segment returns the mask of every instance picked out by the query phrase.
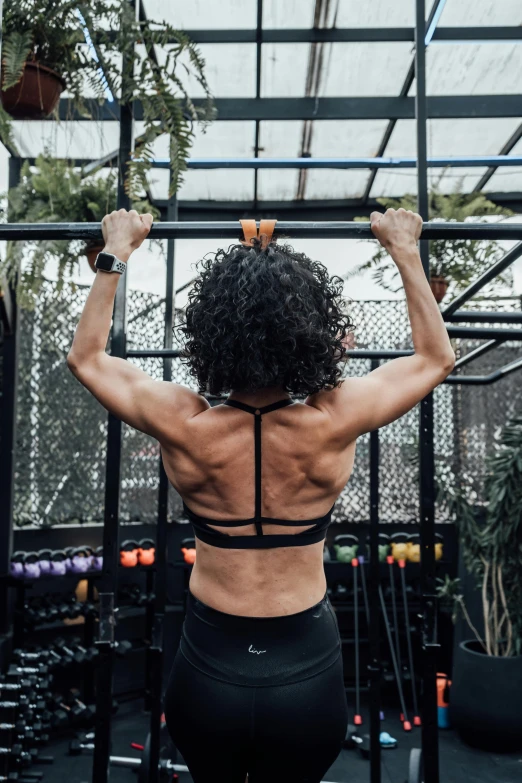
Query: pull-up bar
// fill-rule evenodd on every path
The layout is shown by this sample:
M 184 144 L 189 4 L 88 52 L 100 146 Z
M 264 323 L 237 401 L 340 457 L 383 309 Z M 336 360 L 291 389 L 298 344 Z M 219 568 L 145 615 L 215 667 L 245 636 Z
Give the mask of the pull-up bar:
M 31 241 L 59 239 L 102 240 L 101 227 L 99 223 L 7 223 L 0 225 L 0 240 L 22 240 Z M 522 223 L 456 223 L 442 222 L 424 222 L 422 233 L 422 239 L 478 239 L 517 240 L 522 239 Z M 295 238 L 354 239 L 375 239 L 368 222 L 355 222 L 333 221 L 319 222 L 307 221 L 303 222 L 281 221 L 276 224 L 276 235 Z M 240 222 L 191 222 L 162 222 L 154 224 L 149 235 L 151 239 L 238 239 L 241 234 Z

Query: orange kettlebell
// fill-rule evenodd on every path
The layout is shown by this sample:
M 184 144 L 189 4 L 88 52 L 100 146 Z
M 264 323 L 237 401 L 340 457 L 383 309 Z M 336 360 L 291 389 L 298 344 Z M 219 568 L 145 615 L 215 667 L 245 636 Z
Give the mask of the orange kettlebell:
M 120 547 L 120 564 L 124 567 L 135 567 L 138 563 L 138 543 L 134 540 L 125 540 Z
M 154 564 L 155 560 L 155 542 L 151 539 L 143 539 L 139 542 L 138 549 L 138 559 L 141 565 L 149 566 Z
M 183 555 L 184 561 L 189 564 L 194 564 L 196 560 L 195 538 L 184 538 L 181 543 L 181 551 Z

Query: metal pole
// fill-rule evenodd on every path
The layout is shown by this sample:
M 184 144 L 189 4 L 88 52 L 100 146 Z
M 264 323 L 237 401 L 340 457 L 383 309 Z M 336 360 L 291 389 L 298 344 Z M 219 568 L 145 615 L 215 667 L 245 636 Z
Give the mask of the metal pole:
M 69 239 L 102 240 L 100 223 L 33 223 L 11 224 L 0 224 L 0 240 L 23 240 L 32 241 L 48 239 Z M 296 238 L 355 239 L 375 239 L 368 222 L 320 221 L 278 221 L 275 235 Z M 484 223 L 423 223 L 422 239 L 476 239 L 515 240 L 522 239 L 522 223 L 488 224 Z M 221 222 L 179 221 L 181 222 L 163 222 L 154 224 L 149 235 L 151 239 L 221 239 L 230 238 L 239 240 L 242 234 L 238 220 Z M 514 256 L 501 269 L 494 265 L 489 280 L 513 262 Z
M 100 588 L 100 639 L 97 643 L 99 650 L 97 673 L 95 742 L 92 779 L 94 783 L 108 783 L 110 776 L 111 731 L 114 639 L 109 633 L 102 635 L 102 603 L 106 608 L 106 612 L 110 616 L 112 605 L 112 617 L 106 617 L 106 624 L 114 626 L 114 604 L 117 593 L 119 562 L 119 516 L 121 461 L 122 422 L 110 413 L 108 419 L 103 543 L 103 569 Z M 127 165 L 132 152 L 133 108 L 131 102 L 120 105 L 120 124 L 117 201 L 118 208 L 130 209 L 130 201 L 125 191 Z M 113 313 L 113 321 L 110 347 L 111 355 L 124 358 L 126 353 L 126 296 L 127 274 L 123 273 L 117 289 Z M 133 56 L 124 55 L 122 62 L 122 75 L 123 89 L 125 76 L 130 66 L 129 59 L 134 60 Z M 135 0 L 129 0 L 131 8 L 135 8 Z
M 155 565 L 156 571 L 152 643 L 147 658 L 151 678 L 150 697 L 150 748 L 148 778 L 149 783 L 159 783 L 159 771 L 161 736 L 162 696 L 163 672 L 164 661 L 163 652 L 163 629 L 165 617 L 167 592 L 167 540 L 169 483 L 160 455 L 159 466 L 158 518 L 157 524 Z M 174 275 L 175 265 L 175 240 L 169 240 L 167 246 L 166 281 L 164 336 L 164 345 L 166 350 L 172 350 L 175 303 Z M 172 360 L 165 357 L 163 361 L 163 381 L 172 382 Z M 168 202 L 168 220 L 177 220 L 177 199 L 174 195 Z
M 16 305 L 15 288 L 11 285 L 6 293 L 11 302 L 10 330 L 4 325 L 3 338 L 2 384 L 2 397 L 0 407 L 0 543 L 0 576 L 7 576 L 9 572 L 13 538 L 14 477 L 16 458 L 17 402 L 19 340 L 20 324 Z M 6 582 L 2 581 L 0 592 L 0 634 L 8 634 L 11 626 L 11 611 L 8 588 Z M 20 180 L 21 158 L 10 156 L 9 161 L 9 189 L 14 188 Z
M 379 588 L 380 580 L 379 555 L 379 431 L 375 430 L 370 433 L 370 546 L 369 569 L 369 596 L 370 612 L 369 635 L 369 661 L 368 668 L 370 684 L 370 783 L 381 783 L 380 711 L 381 658 L 380 653 L 380 609 Z M 379 360 L 373 359 L 371 363 L 371 369 L 376 370 L 379 365 Z
M 423 661 L 422 742 L 425 776 L 425 783 L 439 783 L 439 765 L 436 680 L 437 613 L 435 593 L 435 558 L 434 554 L 435 534 L 434 418 L 433 393 L 429 393 L 420 403 L 420 426 L 419 437 L 420 459 L 420 524 L 421 546 L 421 596 Z M 416 0 L 415 49 L 417 157 L 418 211 L 426 221 L 429 217 L 429 207 L 427 165 L 427 129 L 425 21 L 425 0 Z M 430 279 L 429 256 L 429 242 L 420 240 L 420 254 L 426 277 Z
M 261 72 L 262 50 L 263 11 L 263 0 L 257 0 L 256 44 L 256 97 L 258 100 L 261 96 Z M 255 125 L 254 160 L 254 164 L 259 163 L 255 160 L 259 158 L 260 127 L 260 120 L 256 118 Z M 258 194 L 258 165 L 254 165 L 254 208 L 257 208 Z

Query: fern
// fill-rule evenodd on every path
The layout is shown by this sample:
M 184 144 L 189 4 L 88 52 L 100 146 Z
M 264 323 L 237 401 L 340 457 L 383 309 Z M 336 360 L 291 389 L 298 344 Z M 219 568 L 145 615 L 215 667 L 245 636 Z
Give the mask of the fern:
M 135 153 L 127 168 L 125 188 L 132 199 L 145 199 L 147 191 L 147 178 L 155 140 L 166 133 L 172 151 L 170 195 L 179 188 L 193 141 L 195 124 L 199 123 L 202 129 L 213 119 L 214 111 L 211 93 L 205 77 L 205 63 L 198 48 L 185 33 L 164 22 L 154 20 L 138 21 L 130 4 L 125 0 L 86 0 L 80 3 L 69 0 L 6 0 L 4 10 L 4 52 L 10 53 L 10 79 L 15 83 L 20 77 L 25 59 L 32 58 L 59 72 L 66 84 L 72 109 L 87 117 L 96 118 L 88 108 L 84 97 L 86 88 L 99 103 L 104 100 L 107 82 L 114 96 L 120 103 L 140 101 L 143 107 L 144 131 L 142 138 L 137 140 Z M 194 106 L 187 91 L 188 76 L 193 77 L 203 90 L 206 99 L 202 108 Z M 78 12 L 79 7 L 104 71 L 85 45 L 85 32 Z M 5 112 L 0 118 L 0 133 L 3 140 L 9 139 L 9 121 Z M 162 47 L 165 53 L 165 61 L 160 68 L 154 60 L 154 46 Z M 143 44 L 145 54 L 140 60 L 135 48 L 136 43 Z M 122 73 L 122 60 L 126 67 Z
M 16 85 L 22 77 L 25 65 L 30 53 L 32 47 L 33 39 L 31 31 L 25 31 L 23 32 L 14 32 L 4 41 L 2 49 L 2 58 L 3 74 L 2 88 L 4 91 Z

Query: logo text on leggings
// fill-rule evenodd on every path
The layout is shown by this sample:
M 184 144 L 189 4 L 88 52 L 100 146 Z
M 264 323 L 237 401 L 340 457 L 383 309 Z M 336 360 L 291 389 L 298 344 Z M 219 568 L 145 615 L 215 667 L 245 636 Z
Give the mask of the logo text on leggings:
M 267 652 L 265 651 L 267 650 L 261 650 L 259 651 L 252 647 L 254 646 L 250 645 L 248 652 L 259 654 Z

